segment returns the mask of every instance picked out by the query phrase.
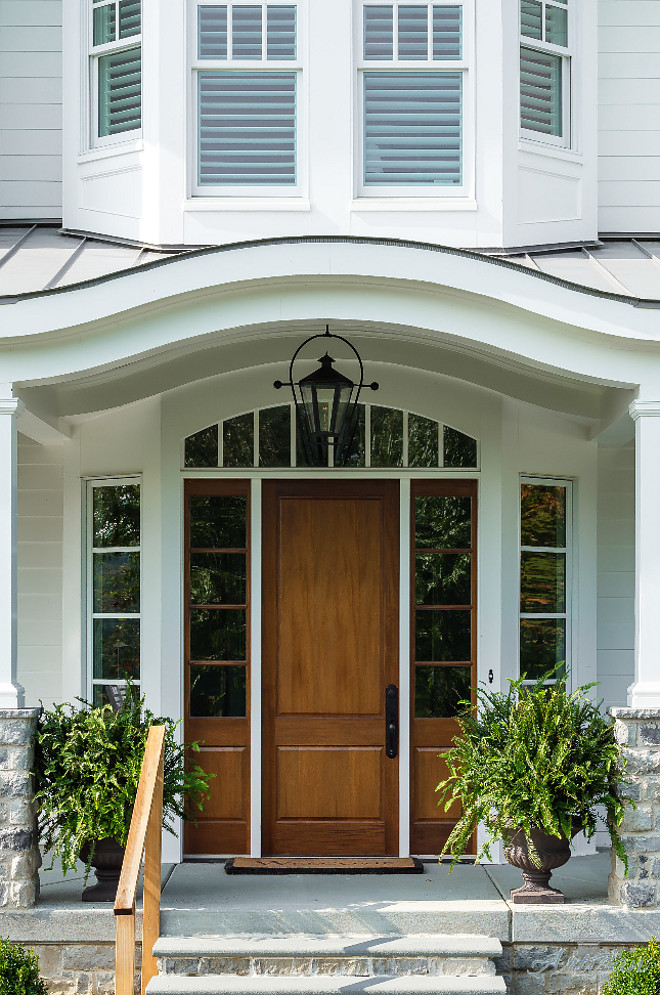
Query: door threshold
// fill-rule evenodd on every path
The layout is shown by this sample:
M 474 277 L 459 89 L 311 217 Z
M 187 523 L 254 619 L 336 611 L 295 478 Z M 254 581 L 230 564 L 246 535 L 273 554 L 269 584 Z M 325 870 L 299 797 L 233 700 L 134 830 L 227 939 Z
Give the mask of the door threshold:
M 408 857 L 263 857 L 259 858 L 243 857 L 232 858 L 225 863 L 226 874 L 421 874 L 424 870 L 423 862 L 417 858 Z

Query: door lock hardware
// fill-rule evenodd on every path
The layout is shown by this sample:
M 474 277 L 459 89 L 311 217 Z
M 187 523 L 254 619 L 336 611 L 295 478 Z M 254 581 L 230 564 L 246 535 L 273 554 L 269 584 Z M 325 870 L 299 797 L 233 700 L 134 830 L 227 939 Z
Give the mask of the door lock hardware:
M 393 683 L 386 687 L 385 698 L 386 742 L 386 754 L 388 758 L 392 759 L 396 758 L 398 754 L 399 736 L 399 698 L 398 689 Z

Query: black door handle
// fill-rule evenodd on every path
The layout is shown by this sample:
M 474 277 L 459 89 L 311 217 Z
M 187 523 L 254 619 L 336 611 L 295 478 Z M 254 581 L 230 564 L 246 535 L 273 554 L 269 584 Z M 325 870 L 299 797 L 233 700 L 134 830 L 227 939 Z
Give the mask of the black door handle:
M 397 757 L 398 753 L 399 727 L 398 689 L 395 685 L 391 684 L 386 687 L 385 698 L 386 744 L 386 753 L 387 757 L 392 759 Z

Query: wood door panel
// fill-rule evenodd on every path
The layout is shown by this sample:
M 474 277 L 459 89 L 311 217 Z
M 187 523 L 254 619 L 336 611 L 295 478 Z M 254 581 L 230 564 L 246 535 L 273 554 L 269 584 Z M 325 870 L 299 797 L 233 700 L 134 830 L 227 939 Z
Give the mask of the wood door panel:
M 277 819 L 312 819 L 322 810 L 326 818 L 334 820 L 357 819 L 379 820 L 381 813 L 381 774 L 384 757 L 382 747 L 279 747 L 277 755 Z
M 288 540 L 281 546 L 278 578 L 279 598 L 278 714 L 361 714 L 379 714 L 381 709 L 381 690 L 371 678 L 382 655 L 379 613 L 373 609 L 379 600 L 382 563 L 380 510 L 372 500 L 326 499 L 290 496 L 280 502 L 280 531 Z M 301 617 L 308 622 L 301 627 Z
M 398 760 L 385 757 L 385 688 L 398 682 L 398 483 L 389 481 L 274 481 L 263 484 L 263 643 L 262 652 L 263 724 L 263 854 L 390 855 L 398 853 Z
M 244 820 L 248 802 L 246 794 L 249 789 L 249 751 L 246 747 L 211 748 L 202 746 L 195 758 L 204 771 L 212 775 L 216 783 L 222 786 L 220 791 L 212 792 L 204 807 L 204 817 L 213 820 Z
M 449 821 L 453 822 L 459 817 L 461 808 L 460 803 L 454 801 L 448 810 L 444 813 L 444 806 L 438 807 L 439 793 L 435 792 L 436 785 L 448 775 L 448 767 L 441 758 L 441 751 L 439 747 L 423 748 L 414 748 L 412 763 L 414 775 L 412 789 L 412 804 L 416 820 Z

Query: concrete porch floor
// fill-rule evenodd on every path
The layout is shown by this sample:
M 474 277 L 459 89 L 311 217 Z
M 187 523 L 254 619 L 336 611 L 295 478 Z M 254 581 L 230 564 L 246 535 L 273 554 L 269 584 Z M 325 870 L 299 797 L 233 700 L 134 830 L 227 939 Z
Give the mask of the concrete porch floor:
M 222 863 L 193 862 L 163 866 L 162 935 L 174 936 L 257 934 L 400 935 L 434 933 L 459 934 L 471 933 L 496 937 L 506 943 L 640 943 L 660 933 L 660 910 L 625 910 L 607 903 L 607 879 L 610 867 L 609 850 L 589 857 L 575 857 L 553 874 L 552 883 L 566 893 L 567 904 L 556 906 L 513 906 L 508 900 L 509 888 L 519 886 L 521 873 L 508 865 L 459 865 L 450 873 L 447 865 L 426 863 L 423 875 L 354 875 L 226 876 Z M 82 875 L 64 877 L 56 870 L 42 870 L 40 903 L 32 910 L 2 913 L 3 934 L 24 942 L 107 942 L 114 939 L 115 921 L 111 906 L 81 903 Z

